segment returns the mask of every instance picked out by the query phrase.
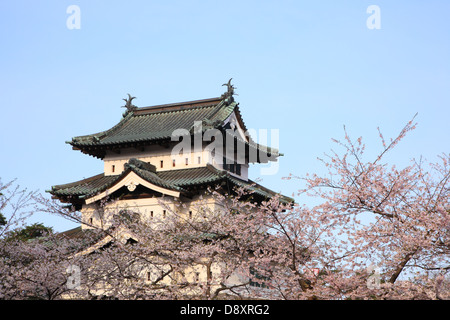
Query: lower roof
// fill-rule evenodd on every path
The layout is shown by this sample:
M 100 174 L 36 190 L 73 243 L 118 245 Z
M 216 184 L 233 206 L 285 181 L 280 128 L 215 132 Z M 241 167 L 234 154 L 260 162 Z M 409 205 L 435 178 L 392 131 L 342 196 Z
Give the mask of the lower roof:
M 84 199 L 89 198 L 101 193 L 110 188 L 126 177 L 132 171 L 141 178 L 152 184 L 166 189 L 180 192 L 182 194 L 189 194 L 197 187 L 211 185 L 217 185 L 226 182 L 230 186 L 248 188 L 250 192 L 266 199 L 274 197 L 276 193 L 250 180 L 246 181 L 238 178 L 225 171 L 220 170 L 210 165 L 204 167 L 174 170 L 164 171 L 156 171 L 154 166 L 142 161 L 135 159 L 130 159 L 122 173 L 118 175 L 105 176 L 104 173 L 82 180 L 66 184 L 52 186 L 51 190 L 46 191 L 54 196 L 64 202 L 77 203 L 84 202 Z M 285 196 L 281 196 L 283 201 L 294 203 L 293 199 Z

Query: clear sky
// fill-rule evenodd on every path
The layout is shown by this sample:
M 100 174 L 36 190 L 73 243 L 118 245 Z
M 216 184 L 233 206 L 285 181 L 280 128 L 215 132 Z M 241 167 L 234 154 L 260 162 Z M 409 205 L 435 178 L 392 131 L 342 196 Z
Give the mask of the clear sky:
M 298 183 L 280 179 L 289 174 L 303 175 L 309 172 L 323 172 L 316 158 L 334 147 L 330 138 L 343 138 L 343 124 L 353 138 L 363 136 L 370 157 L 382 148 L 376 128 L 380 126 L 386 137 L 393 137 L 417 113 L 418 128 L 407 136 L 388 159 L 402 167 L 413 158 L 421 155 L 433 161 L 439 153 L 450 151 L 450 1 L 383 1 L 379 0 L 319 1 L 135 1 L 48 1 L 2 0 L 0 4 L 0 120 L 0 176 L 3 182 L 16 178 L 21 186 L 43 192 L 53 185 L 71 182 L 103 172 L 102 161 L 73 150 L 65 142 L 76 136 L 103 131 L 117 123 L 125 109 L 121 108 L 127 93 L 137 97 L 132 103 L 140 107 L 159 104 L 217 97 L 226 89 L 221 85 L 232 77 L 243 118 L 249 129 L 279 129 L 281 152 L 285 153 L 276 176 L 260 176 L 259 167 L 251 170 L 251 179 L 262 178 L 262 184 L 289 196 L 300 187 Z M 56 217 L 39 214 L 34 219 L 61 231 L 75 226 Z M 71 4 L 80 7 L 80 29 L 69 29 L 66 23 L 71 14 L 65 11 Z M 369 29 L 366 22 L 371 17 L 366 8 L 376 4 L 380 10 L 380 29 Z M 308 199 L 296 199 L 301 204 Z

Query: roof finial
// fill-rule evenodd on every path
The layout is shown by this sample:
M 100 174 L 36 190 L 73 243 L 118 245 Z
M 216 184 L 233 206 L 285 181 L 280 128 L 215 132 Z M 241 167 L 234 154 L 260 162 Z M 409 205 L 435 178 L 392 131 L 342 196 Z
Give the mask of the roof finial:
M 222 96 L 223 98 L 227 98 L 232 96 L 234 93 L 234 89 L 237 89 L 231 83 L 232 78 L 230 78 L 228 82 L 228 83 L 223 84 L 222 86 L 227 86 L 227 92 L 225 92 Z
M 130 93 L 129 95 L 128 93 L 128 99 L 123 99 L 126 103 L 123 107 L 127 109 L 128 110 L 124 112 L 123 117 L 124 117 L 130 112 L 131 112 L 137 108 L 137 107 L 132 104 L 132 100 L 136 98 L 137 97 L 131 97 Z
M 128 111 L 132 111 L 137 108 L 137 107 L 132 104 L 132 100 L 136 98 L 137 97 L 131 97 L 130 93 L 129 95 L 128 93 L 128 99 L 122 99 L 126 102 L 125 106 L 121 106 L 127 108 Z

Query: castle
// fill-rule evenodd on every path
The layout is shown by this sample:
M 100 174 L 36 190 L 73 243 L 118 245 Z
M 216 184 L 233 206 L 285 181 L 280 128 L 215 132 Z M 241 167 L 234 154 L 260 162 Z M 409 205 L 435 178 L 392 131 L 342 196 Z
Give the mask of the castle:
M 55 198 L 64 203 L 70 203 L 76 210 L 81 211 L 83 222 L 80 229 L 86 229 L 105 224 L 98 212 L 99 203 L 108 199 L 115 199 L 115 208 L 120 207 L 133 211 L 139 211 L 147 219 L 164 217 L 166 211 L 161 205 L 161 199 L 176 199 L 184 204 L 182 214 L 189 218 L 196 214 L 194 207 L 200 196 L 204 200 L 206 188 L 219 185 L 228 192 L 235 187 L 244 187 L 251 190 L 253 197 L 259 201 L 273 197 L 276 193 L 250 180 L 248 176 L 249 164 L 276 161 L 281 154 L 277 150 L 255 143 L 248 134 L 238 104 L 233 98 L 234 88 L 230 81 L 226 85 L 228 90 L 221 96 L 214 98 L 146 107 L 137 107 L 132 104 L 133 97 L 129 95 L 125 105 L 126 110 L 118 124 L 109 129 L 98 133 L 75 137 L 67 142 L 73 149 L 103 160 L 104 164 L 104 171 L 97 175 L 75 182 L 54 186 L 48 191 Z M 208 204 L 212 210 L 221 204 L 210 198 Z M 288 202 L 294 201 L 287 197 L 283 197 Z

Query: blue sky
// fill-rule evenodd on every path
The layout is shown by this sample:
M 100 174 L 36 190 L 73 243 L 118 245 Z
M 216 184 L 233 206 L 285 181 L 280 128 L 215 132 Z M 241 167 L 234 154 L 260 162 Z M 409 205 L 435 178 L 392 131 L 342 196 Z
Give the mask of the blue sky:
M 128 92 L 138 98 L 133 101 L 138 107 L 215 97 L 225 92 L 222 84 L 232 77 L 244 121 L 249 129 L 280 129 L 280 148 L 283 154 L 278 175 L 260 177 L 264 185 L 289 196 L 300 187 L 299 183 L 280 179 L 289 174 L 303 175 L 309 172 L 324 172 L 316 158 L 334 147 L 330 138 L 343 138 L 343 124 L 354 139 L 362 135 L 367 145 L 368 161 L 381 147 L 376 127 L 380 126 L 386 137 L 394 137 L 417 112 L 418 128 L 410 134 L 389 157 L 392 164 L 407 165 L 412 158 L 422 156 L 433 161 L 439 153 L 449 152 L 450 120 L 450 1 L 187 1 L 10 1 L 0 2 L 0 97 L 1 101 L 0 150 L 0 176 L 3 182 L 16 178 L 21 186 L 43 192 L 53 185 L 71 182 L 100 173 L 103 169 L 102 161 L 73 150 L 65 142 L 75 136 L 103 131 L 121 120 L 123 100 Z M 70 30 L 65 23 L 70 15 L 65 12 L 69 5 L 78 5 L 81 11 L 81 28 Z M 75 226 L 59 218 L 38 214 L 34 219 L 61 231 Z M 369 5 L 379 5 L 382 29 L 367 29 L 366 22 L 370 15 L 365 11 Z M 259 179 L 259 168 L 253 168 L 250 178 Z M 301 204 L 309 199 L 297 199 Z

